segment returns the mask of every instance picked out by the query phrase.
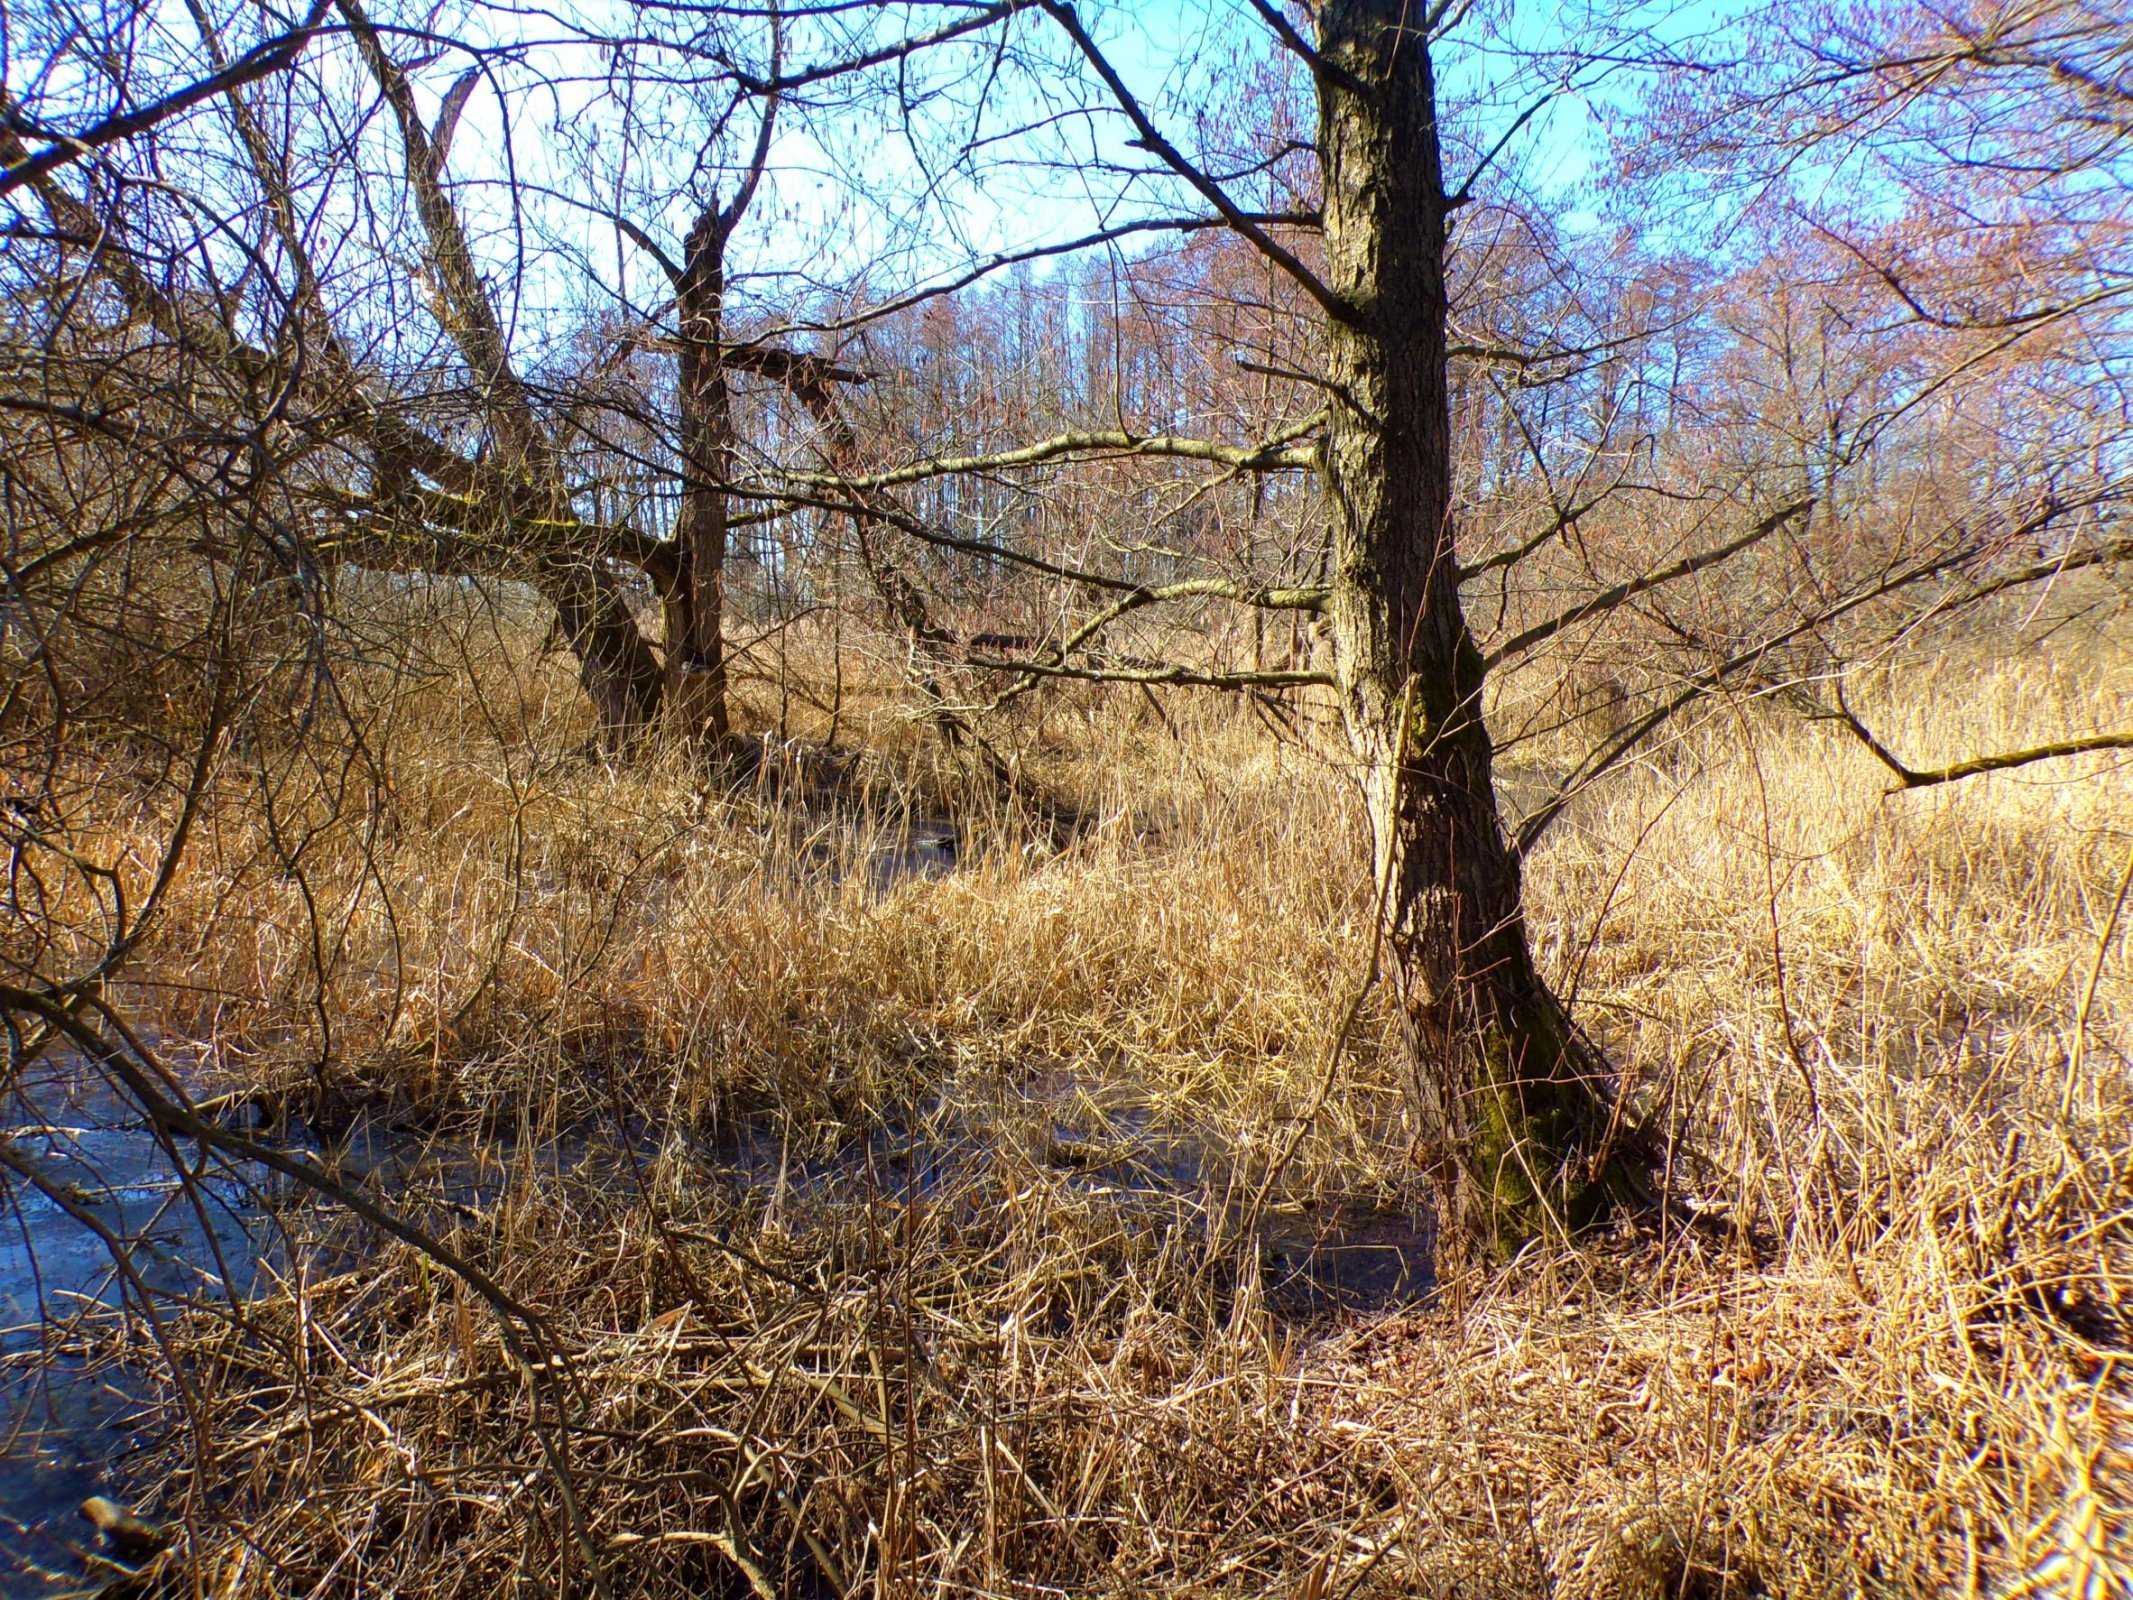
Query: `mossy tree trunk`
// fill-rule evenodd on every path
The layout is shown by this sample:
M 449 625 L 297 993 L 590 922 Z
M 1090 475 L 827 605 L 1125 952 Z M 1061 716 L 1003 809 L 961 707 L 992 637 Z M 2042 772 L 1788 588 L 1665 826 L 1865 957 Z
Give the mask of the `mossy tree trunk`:
M 595 709 L 600 744 L 617 754 L 627 751 L 658 719 L 664 690 L 660 661 L 638 627 L 622 583 L 602 566 L 588 559 L 542 561 L 534 579 L 535 588 L 555 606 L 561 635 L 578 661 L 580 683 Z
M 1447 1207 L 1447 1235 L 1501 1255 L 1537 1234 L 1585 1225 L 1621 1177 L 1621 1158 L 1607 1152 L 1613 1086 L 1535 967 L 1522 914 L 1520 864 L 1501 827 L 1492 780 L 1492 742 L 1483 716 L 1484 663 L 1463 615 L 1454 531 L 1446 342 L 1447 217 L 1430 54 L 1409 0 L 1326 0 L 1320 14 L 1320 127 L 1327 281 L 1339 306 L 1328 322 L 1326 373 L 1332 392 L 1324 471 L 1333 524 L 1334 577 L 1327 618 L 1350 739 L 1364 769 L 1384 905 L 1386 947 L 1431 1164 Z

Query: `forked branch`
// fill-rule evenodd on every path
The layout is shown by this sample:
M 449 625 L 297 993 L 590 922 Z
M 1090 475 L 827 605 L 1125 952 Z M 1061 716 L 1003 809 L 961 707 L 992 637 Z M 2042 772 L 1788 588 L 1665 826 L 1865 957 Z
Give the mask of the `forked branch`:
M 2111 750 L 2133 749 L 2133 732 L 2095 735 L 1978 757 L 1936 768 L 1916 769 L 1900 759 L 1849 706 L 1840 682 L 1834 689 L 1836 709 L 1819 712 L 1819 719 L 1834 721 L 1847 728 L 1872 755 L 1898 780 L 1891 793 L 1934 786 L 1988 773 L 2011 770 L 2054 759 Z

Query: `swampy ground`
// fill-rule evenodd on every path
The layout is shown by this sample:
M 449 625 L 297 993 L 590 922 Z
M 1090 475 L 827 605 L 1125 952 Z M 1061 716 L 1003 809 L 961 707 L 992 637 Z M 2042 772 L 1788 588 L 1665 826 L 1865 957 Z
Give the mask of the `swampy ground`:
M 396 1239 L 316 1188 L 142 1142 L 88 1062 L 48 1062 L 47 1102 L 17 1085 L 9 1151 L 76 1172 L 81 1209 L 124 1237 L 160 1231 L 148 1319 L 62 1214 L 12 1190 L 8 1593 L 46 1592 L 94 1577 L 70 1498 L 94 1485 L 175 1526 L 144 1582 L 196 1595 L 1571 1595 L 2124 1594 L 2133 1539 L 2133 1000 L 2122 911 L 2133 831 L 2133 771 L 2104 754 L 1899 796 L 1854 743 L 1753 698 L 1713 706 L 1577 805 L 1528 865 L 1528 896 L 1542 960 L 1669 1141 L 1677 1220 L 1439 1274 L 1383 997 L 1365 988 L 1372 909 L 1358 807 L 1324 717 L 1290 726 L 1230 701 L 1060 695 L 996 733 L 1023 786 L 1007 798 L 857 670 L 747 689 L 758 758 L 718 774 L 671 753 L 618 765 L 591 756 L 564 671 L 525 652 L 488 663 L 481 695 L 404 696 L 372 752 L 380 780 L 353 812 L 331 772 L 220 792 L 121 997 L 189 1097 L 424 1234 Z M 2016 660 L 1925 647 L 1888 667 L 1872 702 L 1884 737 L 1923 763 L 2125 720 L 2133 660 L 2107 637 L 2067 630 Z M 1540 699 L 1494 707 L 1513 808 L 1557 771 Z M 275 842 L 301 814 L 316 828 L 297 871 Z M 131 826 L 118 767 L 106 780 L 115 837 Z

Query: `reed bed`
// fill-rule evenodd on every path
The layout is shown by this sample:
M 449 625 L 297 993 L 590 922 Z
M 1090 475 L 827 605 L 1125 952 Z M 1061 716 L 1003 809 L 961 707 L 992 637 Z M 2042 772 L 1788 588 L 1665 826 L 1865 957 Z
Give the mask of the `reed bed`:
M 585 756 L 549 668 L 516 659 L 472 728 L 410 692 L 352 814 L 317 767 L 277 790 L 283 812 L 325 818 L 298 872 L 243 783 L 219 792 L 160 931 L 129 974 L 129 1004 L 202 1052 L 213 1084 L 323 1119 L 389 1115 L 452 1154 L 405 1168 L 389 1198 L 530 1315 L 506 1319 L 428 1256 L 315 1205 L 293 1205 L 273 1292 L 187 1318 L 177 1347 L 195 1407 L 140 1485 L 185 1534 L 155 1571 L 172 1590 L 217 1595 L 1146 1594 L 1694 1596 L 2133 1593 L 2133 996 L 2122 902 L 2133 829 L 2128 763 L 2100 755 L 1905 795 L 1839 731 L 1755 698 L 1713 704 L 1651 757 L 1583 798 L 1528 864 L 1528 894 L 1542 958 L 1675 1151 L 1665 1183 L 1690 1225 L 1621 1233 L 1450 1280 L 1415 1302 L 1363 1310 L 1285 1304 L 1273 1279 L 1281 1217 L 1413 1204 L 1406 1096 L 1374 1001 L 1337 1061 L 1329 1044 L 1366 967 L 1369 906 L 1352 785 L 1323 737 L 1278 738 L 1248 707 L 1065 695 L 989 733 L 1028 792 L 1004 804 L 847 662 L 828 757 L 823 664 L 750 689 L 767 756 L 722 775 L 664 756 L 617 768 Z M 2009 661 L 1895 664 L 1856 697 L 1921 762 L 2122 721 L 2133 663 L 2096 641 Z M 925 877 L 896 854 L 912 819 L 955 825 L 955 871 Z M 1507 790 L 1554 756 L 1547 732 L 1507 750 Z M 494 1163 L 476 1201 L 452 1198 L 451 1163 Z M 1182 1148 L 1187 1174 L 1142 1183 L 1134 1162 Z M 1075 820 L 1063 844 L 1031 825 L 1032 796 Z M 1241 1204 L 1293 1144 L 1262 1215 Z

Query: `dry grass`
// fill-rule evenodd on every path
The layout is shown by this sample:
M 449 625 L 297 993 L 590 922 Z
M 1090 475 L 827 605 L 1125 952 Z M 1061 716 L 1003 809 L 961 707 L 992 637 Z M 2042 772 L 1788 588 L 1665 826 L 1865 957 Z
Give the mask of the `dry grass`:
M 379 748 L 376 809 L 332 822 L 292 875 L 291 819 L 328 816 L 320 774 L 284 786 L 280 842 L 267 838 L 256 790 L 221 794 L 133 997 L 242 1081 L 388 1101 L 404 1119 L 519 1153 L 473 1209 L 392 1193 L 542 1316 L 551 1364 L 519 1362 L 469 1290 L 398 1244 L 337 1270 L 326 1252 L 276 1294 L 190 1334 L 211 1454 L 174 1462 L 161 1505 L 191 1519 L 172 1582 L 215 1595 L 826 1593 L 1816 1595 L 1887 1593 L 2124 1595 L 2133 1581 L 2133 980 L 2111 913 L 2133 838 L 2128 767 L 2098 757 L 1886 800 L 1880 770 L 1840 738 L 1752 704 L 1719 706 L 1661 756 L 1584 801 L 1529 867 L 1536 942 L 1647 1108 L 1679 1131 L 1670 1183 L 1713 1227 L 1537 1254 L 1401 1313 L 1297 1320 L 1268 1303 L 1253 1235 L 1220 1190 L 1256 1178 L 1314 1096 L 1333 1024 L 1365 961 L 1358 821 L 1340 771 L 1222 704 L 1061 703 L 1004 736 L 1033 782 L 1072 798 L 1089 826 L 1063 853 L 1039 850 L 871 691 L 843 704 L 845 816 L 801 805 L 795 767 L 732 790 L 674 763 L 614 773 L 576 753 L 568 700 L 544 677 L 496 668 L 479 717 L 411 693 Z M 1890 741 L 1920 761 L 2122 720 L 2133 663 L 2072 650 L 2013 663 L 1893 670 L 1872 699 Z M 1380 1020 L 1371 1012 L 1280 1193 L 1392 1206 L 1416 1190 Z M 948 807 L 962 817 L 964 870 L 881 888 L 864 868 L 882 818 Z M 1209 1195 L 1091 1180 L 1164 1135 L 1203 1153 Z M 829 1178 L 772 1182 L 731 1134 L 752 1113 L 791 1163 L 846 1150 Z M 561 1174 L 526 1153 L 555 1128 L 592 1153 Z M 911 1150 L 961 1151 L 920 1184 Z

